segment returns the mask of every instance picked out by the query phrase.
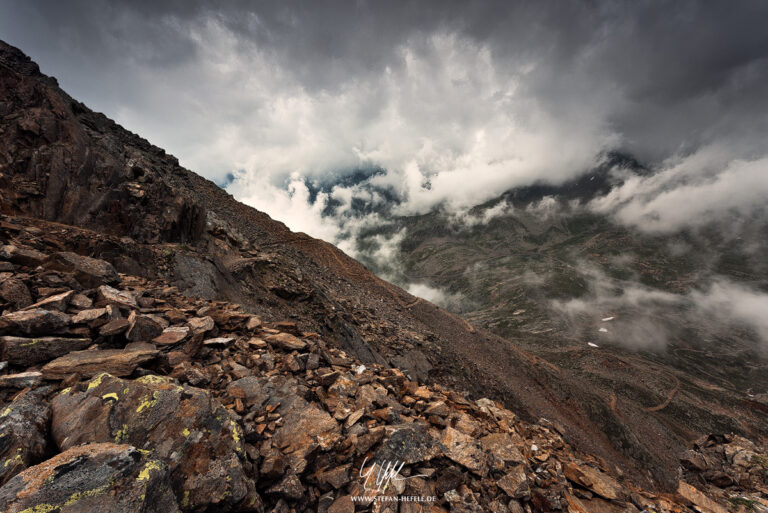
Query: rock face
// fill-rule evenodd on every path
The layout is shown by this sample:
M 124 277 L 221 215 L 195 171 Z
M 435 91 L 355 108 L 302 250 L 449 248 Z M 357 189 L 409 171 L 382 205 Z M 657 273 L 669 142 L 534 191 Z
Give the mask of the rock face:
M 168 468 L 161 462 L 152 458 L 131 446 L 108 443 L 98 443 L 75 447 L 19 474 L 0 489 L 0 508 L 7 513 L 37 513 L 58 511 L 62 513 L 131 513 L 139 511 L 149 513 L 174 513 L 180 511 L 171 490 Z
M 47 429 L 50 416 L 50 408 L 43 400 L 41 394 L 30 391 L 25 391 L 20 394 L 5 408 L 0 413 L 0 485 L 4 484 L 12 477 L 24 469 L 42 460 L 45 454 Z
M 127 443 L 147 451 L 170 466 L 172 484 L 183 509 L 195 510 L 214 507 L 224 509 L 242 501 L 253 487 L 244 473 L 242 462 L 245 455 L 242 429 L 238 426 L 237 417 L 203 390 L 187 386 L 179 386 L 169 379 L 150 375 L 131 381 L 119 379 L 108 374 L 101 374 L 86 384 L 82 384 L 56 396 L 52 403 L 52 436 L 62 451 L 84 443 L 99 442 Z

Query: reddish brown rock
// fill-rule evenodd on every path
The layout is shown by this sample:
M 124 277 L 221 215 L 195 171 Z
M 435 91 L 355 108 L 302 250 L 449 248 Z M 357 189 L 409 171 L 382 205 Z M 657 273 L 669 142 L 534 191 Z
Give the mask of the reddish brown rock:
M 158 351 L 142 349 L 143 350 L 89 350 L 72 352 L 48 363 L 42 368 L 42 372 L 46 379 L 63 379 L 69 375 L 75 373 L 85 377 L 90 377 L 105 372 L 118 376 L 128 376 L 140 365 L 153 359 L 158 355 Z
M 163 327 L 149 316 L 140 314 L 133 310 L 128 318 L 128 327 L 125 335 L 127 340 L 135 342 L 144 341 L 148 342 L 152 340 L 163 332 Z
M 563 466 L 563 473 L 567 479 L 578 485 L 588 489 L 593 492 L 607 499 L 619 499 L 623 494 L 623 490 L 620 484 L 611 477 L 603 472 L 593 467 L 586 465 L 580 465 L 574 462 L 569 462 Z
M 480 439 L 481 446 L 488 452 L 496 456 L 505 462 L 520 463 L 524 462 L 524 458 L 521 452 L 515 445 L 511 436 L 507 433 L 492 433 Z
M 281 348 L 287 351 L 292 351 L 296 350 L 299 351 L 303 350 L 307 347 L 307 343 L 291 334 L 285 333 L 279 333 L 265 337 L 265 341 L 273 346 Z
M 521 499 L 530 496 L 530 488 L 526 474 L 524 465 L 518 465 L 502 477 L 497 483 L 500 488 L 512 499 Z
M 179 509 L 171 489 L 168 466 L 131 446 L 111 443 L 95 443 L 72 448 L 15 476 L 0 489 L 0 510 L 9 513 L 41 513 L 50 512 L 75 513 L 132 513 L 139 511 L 146 513 L 177 513 Z
M 129 328 L 129 323 L 127 319 L 120 318 L 111 320 L 104 324 L 99 328 L 99 334 L 102 336 L 111 336 L 118 335 L 125 332 Z
M 153 339 L 153 343 L 160 345 L 172 345 L 184 341 L 188 336 L 190 332 L 190 328 L 186 326 L 172 326 L 164 329 L 162 333 Z
M 70 338 L 52 337 L 28 338 L 5 336 L 0 338 L 0 346 L 2 346 L 2 358 L 15 365 L 29 366 L 54 359 L 67 354 L 72 351 L 77 351 L 87 348 L 91 343 L 91 339 L 85 338 Z
M 441 442 L 445 449 L 446 456 L 470 470 L 480 475 L 484 475 L 487 471 L 487 457 L 481 446 L 471 437 L 457 430 L 450 427 L 446 427 L 441 438 Z
M 213 330 L 215 327 L 215 323 L 213 319 L 209 315 L 204 317 L 197 317 L 186 320 L 188 325 L 192 331 L 193 334 L 203 334 Z

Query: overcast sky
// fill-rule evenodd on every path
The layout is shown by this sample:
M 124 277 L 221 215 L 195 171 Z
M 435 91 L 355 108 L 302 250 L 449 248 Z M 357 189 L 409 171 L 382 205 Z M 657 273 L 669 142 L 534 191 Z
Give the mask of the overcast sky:
M 440 203 L 464 208 L 495 196 L 513 186 L 543 179 L 556 182 L 588 169 L 603 150 L 624 149 L 659 172 L 653 181 L 634 181 L 595 207 L 615 213 L 620 221 L 657 230 L 674 229 L 703 214 L 716 217 L 720 210 L 746 209 L 768 203 L 768 1 L 740 1 L 494 2 L 435 1 L 391 2 L 322 2 L 70 1 L 0 0 L 0 38 L 24 50 L 70 94 L 176 155 L 185 166 L 226 186 L 235 196 L 304 231 L 333 240 L 339 227 L 316 222 L 321 205 L 310 205 L 304 179 L 326 179 L 357 167 L 380 166 L 387 170 L 376 182 L 393 188 L 403 198 L 402 213 L 423 212 Z M 339 188 L 330 195 L 343 202 L 360 191 Z M 706 200 L 679 210 L 681 200 L 701 193 Z

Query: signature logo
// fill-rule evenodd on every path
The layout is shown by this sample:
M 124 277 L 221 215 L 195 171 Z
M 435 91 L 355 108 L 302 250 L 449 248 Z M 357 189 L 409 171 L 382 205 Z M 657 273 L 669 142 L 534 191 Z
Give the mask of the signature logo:
M 374 463 L 367 469 L 365 468 L 368 458 L 366 457 L 363 462 L 359 473 L 361 478 L 364 479 L 363 484 L 366 495 L 370 492 L 374 494 L 384 493 L 392 481 L 398 482 L 420 477 L 428 477 L 427 475 L 419 474 L 406 477 L 401 476 L 400 473 L 406 463 L 397 461 L 386 461 L 379 463 Z

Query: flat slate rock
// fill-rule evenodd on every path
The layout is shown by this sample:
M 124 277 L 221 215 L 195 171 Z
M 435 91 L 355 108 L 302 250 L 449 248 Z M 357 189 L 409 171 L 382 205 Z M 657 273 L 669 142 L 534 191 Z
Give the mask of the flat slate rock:
M 106 372 L 116 376 L 128 376 L 140 365 L 153 359 L 158 355 L 158 350 L 126 350 L 111 349 L 107 350 L 89 350 L 72 352 L 48 363 L 41 369 L 45 379 L 63 379 L 71 374 L 76 373 L 84 377 L 91 377 Z
M 91 343 L 91 338 L 42 337 L 36 338 L 5 336 L 0 338 L 0 347 L 2 347 L 2 359 L 14 365 L 29 366 L 49 361 L 74 351 L 86 349 Z
M 40 309 L 35 309 L 4 313 L 0 318 L 0 332 L 12 334 L 40 335 L 44 334 L 48 335 L 62 332 L 68 327 L 71 322 L 70 316 L 59 311 Z

